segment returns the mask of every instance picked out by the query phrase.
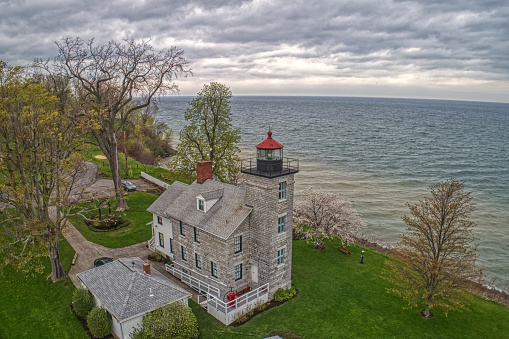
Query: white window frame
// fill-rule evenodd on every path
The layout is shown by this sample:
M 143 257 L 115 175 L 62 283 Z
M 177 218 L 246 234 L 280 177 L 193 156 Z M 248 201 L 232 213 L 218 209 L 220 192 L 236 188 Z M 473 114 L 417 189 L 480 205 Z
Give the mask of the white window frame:
M 205 200 L 200 198 L 197 198 L 197 209 L 200 211 L 205 212 Z

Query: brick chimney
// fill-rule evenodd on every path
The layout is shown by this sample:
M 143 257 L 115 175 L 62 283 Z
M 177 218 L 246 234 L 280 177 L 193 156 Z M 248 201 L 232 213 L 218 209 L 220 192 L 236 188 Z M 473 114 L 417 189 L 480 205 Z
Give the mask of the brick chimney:
M 197 174 L 197 182 L 201 184 L 202 183 L 206 181 L 208 179 L 213 179 L 212 172 L 212 161 L 208 160 L 202 160 L 198 162 L 197 163 L 197 168 L 196 166 Z
M 143 269 L 145 273 L 145 274 L 150 275 L 151 275 L 151 268 L 149 263 L 147 262 L 146 261 L 143 265 Z

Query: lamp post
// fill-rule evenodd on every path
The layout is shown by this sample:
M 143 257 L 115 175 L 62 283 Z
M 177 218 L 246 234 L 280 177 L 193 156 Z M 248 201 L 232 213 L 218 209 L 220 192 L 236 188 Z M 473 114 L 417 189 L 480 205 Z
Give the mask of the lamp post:
M 362 264 L 364 264 L 364 259 L 363 261 L 364 253 L 366 251 L 362 250 L 361 253 L 361 259 L 359 263 Z

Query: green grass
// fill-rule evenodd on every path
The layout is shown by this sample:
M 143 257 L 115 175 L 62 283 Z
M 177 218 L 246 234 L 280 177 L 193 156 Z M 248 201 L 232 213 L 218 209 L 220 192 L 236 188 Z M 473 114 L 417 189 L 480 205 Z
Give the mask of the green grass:
M 118 157 L 121 176 L 122 179 L 131 178 L 140 178 L 142 171 L 160 180 L 170 183 L 171 182 L 161 177 L 160 174 L 167 178 L 180 181 L 186 183 L 190 183 L 195 179 L 181 176 L 166 169 L 159 167 L 143 164 L 131 158 L 127 157 L 128 172 L 126 177 L 126 161 L 123 153 L 119 153 Z M 97 159 L 96 156 L 104 156 L 103 152 L 98 149 L 95 149 L 85 155 L 86 160 L 97 163 L 99 167 L 99 171 L 106 175 L 108 178 L 112 178 L 108 160 Z M 130 167 L 131 172 L 128 171 Z
M 303 338 L 509 338 L 509 309 L 502 305 L 471 295 L 468 300 L 469 304 L 463 311 L 450 311 L 447 318 L 440 310 L 434 309 L 435 317 L 431 319 L 423 319 L 419 313 L 422 308 L 404 309 L 405 302 L 396 295 L 387 293 L 388 283 L 379 277 L 387 256 L 365 249 L 365 265 L 359 264 L 361 248 L 353 245 L 349 248 L 353 254 L 348 256 L 338 251 L 338 241 L 325 242 L 329 249 L 322 251 L 314 250 L 312 244 L 308 244 L 304 241 L 294 241 L 293 246 L 293 282 L 300 293 L 297 297 L 278 307 L 269 310 L 255 317 L 240 327 L 226 327 L 193 302 L 191 306 L 197 316 L 203 339 L 212 338 L 258 338 L 267 337 L 272 330 L 286 330 Z
M 1 300 L 0 305 L 0 338 L 89 338 L 70 310 L 71 297 L 75 288 L 68 277 L 56 283 L 46 279 L 52 269 L 48 258 L 44 258 L 45 264 L 45 269 L 43 274 L 34 277 L 25 275 L 16 271 L 12 267 L 7 266 L 0 277 Z M 74 252 L 72 248 L 64 238 L 60 245 L 60 252 L 64 267 L 68 272 Z
M 123 212 L 124 217 L 128 219 L 131 223 L 127 226 L 119 229 L 107 232 L 95 232 L 90 230 L 85 224 L 82 216 L 74 216 L 70 218 L 73 224 L 87 240 L 111 248 L 118 248 L 127 246 L 149 240 L 152 234 L 151 227 L 146 224 L 152 220 L 152 214 L 145 210 L 157 199 L 158 195 L 153 193 L 141 192 L 134 192 L 126 195 L 126 202 L 130 208 Z M 111 206 L 112 212 L 116 209 L 115 199 Z M 88 215 L 97 215 L 98 211 L 93 211 Z M 103 214 L 108 213 L 107 209 L 102 209 Z

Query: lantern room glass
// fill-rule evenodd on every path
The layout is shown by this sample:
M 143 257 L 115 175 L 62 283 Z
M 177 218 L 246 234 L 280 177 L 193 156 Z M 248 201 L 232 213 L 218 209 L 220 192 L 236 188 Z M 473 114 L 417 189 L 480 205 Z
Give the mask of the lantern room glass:
M 258 149 L 257 152 L 257 159 L 260 160 L 269 160 L 267 161 L 282 160 L 283 158 L 283 149 L 266 150 L 262 149 Z

